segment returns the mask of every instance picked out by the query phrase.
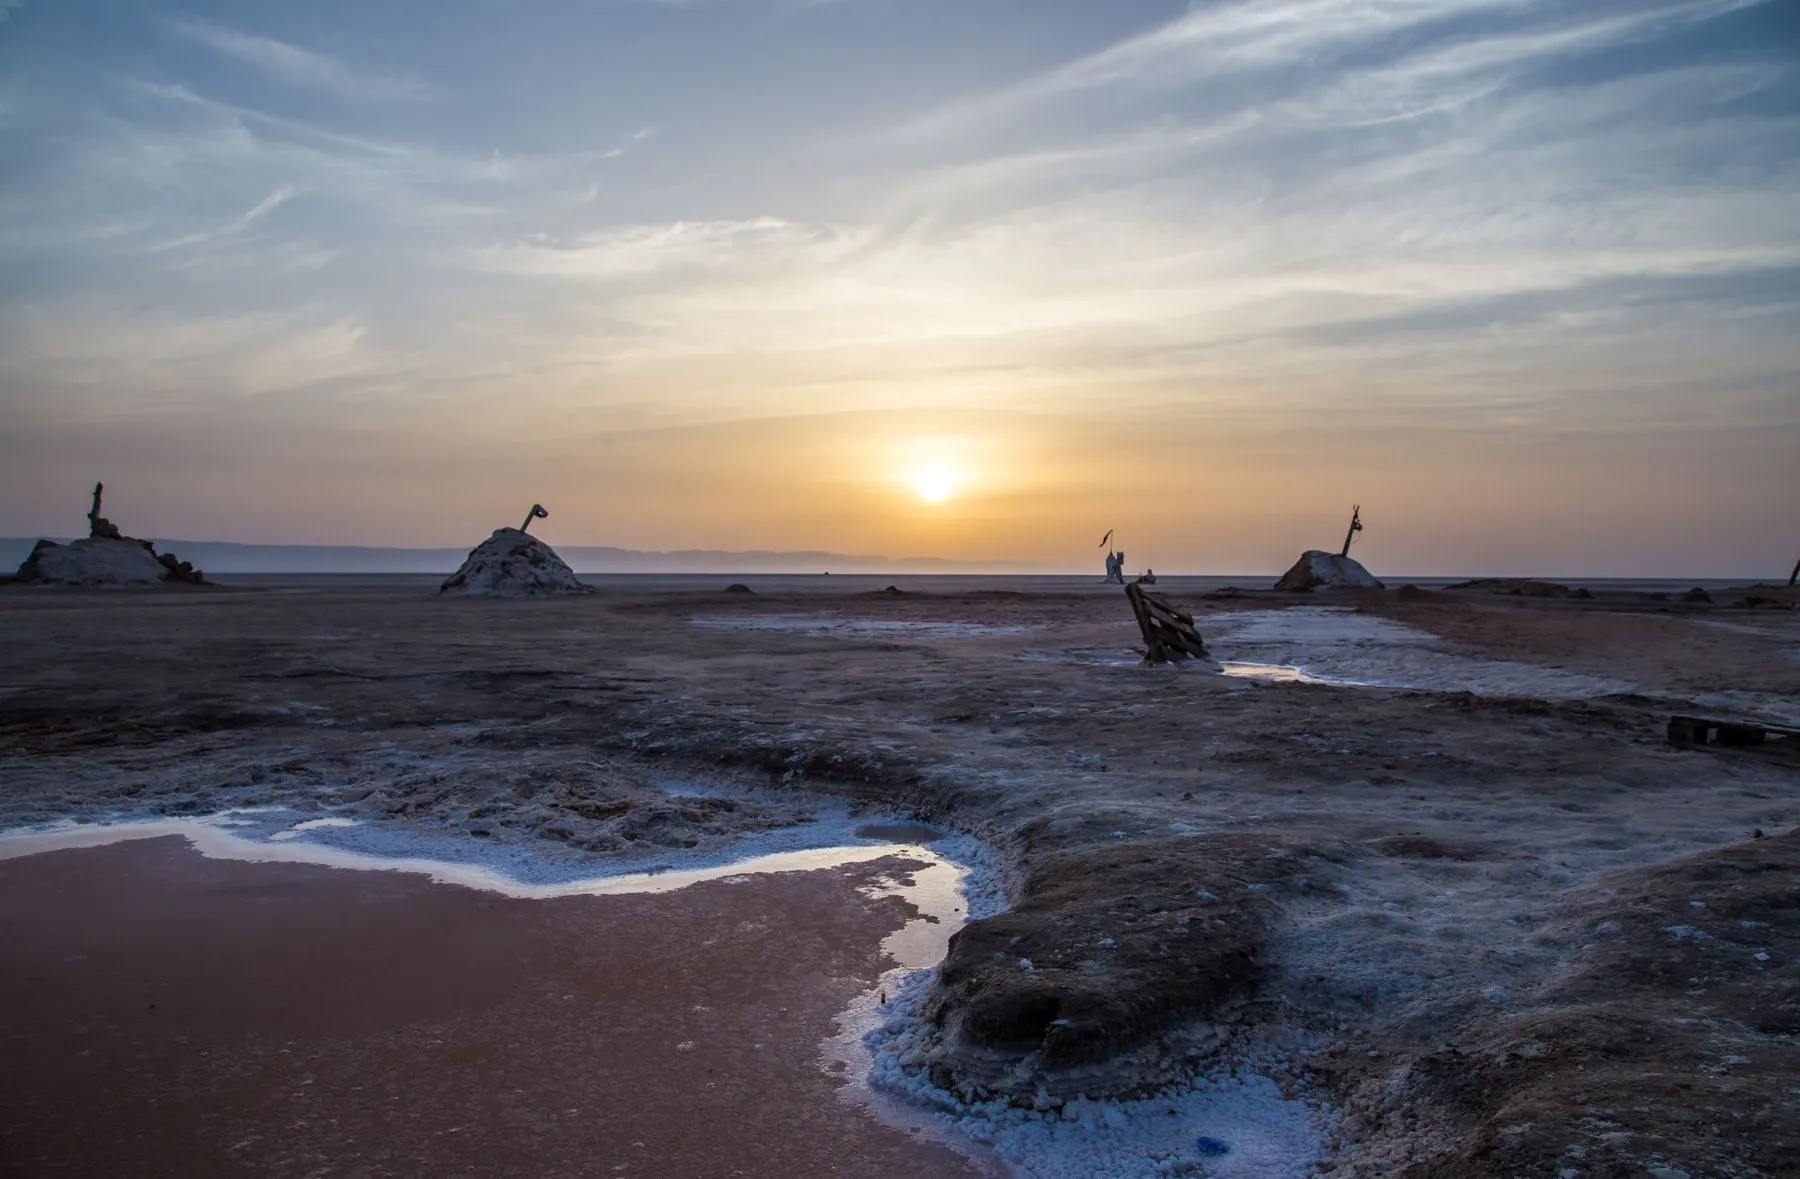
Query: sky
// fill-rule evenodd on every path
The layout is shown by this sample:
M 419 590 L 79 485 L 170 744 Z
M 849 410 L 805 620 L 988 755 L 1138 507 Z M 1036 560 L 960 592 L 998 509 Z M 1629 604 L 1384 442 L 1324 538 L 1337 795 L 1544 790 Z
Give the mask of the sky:
M 468 545 L 542 501 L 550 542 L 643 548 L 798 549 L 1099 568 L 1098 540 L 1114 528 L 1132 571 L 1278 572 L 1306 547 L 1336 548 L 1353 503 L 1368 524 L 1355 552 L 1378 573 L 1778 577 L 1800 552 L 1800 6 L 1789 0 L 441 0 L 146 3 L 142 0 L 0 0 L 0 536 L 80 534 L 92 481 L 108 482 L 107 515 L 136 535 L 287 544 Z

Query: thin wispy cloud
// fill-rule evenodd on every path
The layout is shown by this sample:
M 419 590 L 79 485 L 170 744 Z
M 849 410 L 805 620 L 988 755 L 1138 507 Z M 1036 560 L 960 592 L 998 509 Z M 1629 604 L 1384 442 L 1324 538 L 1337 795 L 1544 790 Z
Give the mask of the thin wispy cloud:
M 221 225 L 194 233 L 186 234 L 151 247 L 155 250 L 173 250 L 215 241 L 234 236 L 244 231 L 259 219 L 272 212 L 297 195 L 297 189 L 285 186 L 276 190 L 240 215 Z
M 354 66 L 333 56 L 272 38 L 245 32 L 201 20 L 187 19 L 168 21 L 167 28 L 175 36 L 199 44 L 292 86 L 322 91 L 342 98 L 356 100 L 422 98 L 427 91 L 421 82 Z

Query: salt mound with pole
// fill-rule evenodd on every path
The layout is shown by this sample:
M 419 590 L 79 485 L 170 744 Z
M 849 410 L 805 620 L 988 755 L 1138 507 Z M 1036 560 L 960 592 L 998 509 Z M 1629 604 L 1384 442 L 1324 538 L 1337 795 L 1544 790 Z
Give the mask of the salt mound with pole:
M 1318 550 L 1309 550 L 1276 582 L 1275 589 L 1281 591 L 1305 591 L 1317 588 L 1383 588 L 1383 584 L 1354 559 L 1342 554 L 1332 554 Z
M 1353 516 L 1340 554 L 1333 554 L 1320 550 L 1307 550 L 1277 582 L 1274 588 L 1278 591 L 1303 592 L 1318 588 L 1384 588 L 1383 583 L 1370 574 L 1364 566 L 1348 555 L 1350 544 L 1363 527 L 1360 517 L 1360 504 L 1353 509 Z
M 89 515 L 90 536 L 64 544 L 42 538 L 11 578 L 15 583 L 78 587 L 150 587 L 174 584 L 207 585 L 202 572 L 171 554 L 156 554 L 153 542 L 123 535 L 118 528 L 100 514 L 103 484 L 96 483 Z
M 547 518 L 548 512 L 540 505 L 534 505 L 520 528 L 501 528 L 470 552 L 460 568 L 443 583 L 439 592 L 473 596 L 514 597 L 555 597 L 593 592 L 591 587 L 579 581 L 572 570 L 551 547 L 526 531 L 534 519 Z

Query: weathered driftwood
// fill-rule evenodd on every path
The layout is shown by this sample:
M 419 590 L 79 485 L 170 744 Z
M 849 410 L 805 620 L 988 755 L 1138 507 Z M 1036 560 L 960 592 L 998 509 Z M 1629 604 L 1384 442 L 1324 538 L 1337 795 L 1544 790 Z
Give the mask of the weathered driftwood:
M 1735 748 L 1770 747 L 1790 753 L 1800 748 L 1800 729 L 1756 721 L 1731 721 L 1687 715 L 1672 715 L 1668 724 L 1667 739 L 1672 744 L 1680 746 L 1710 746 Z
M 1207 657 L 1204 644 L 1196 629 L 1191 615 L 1176 608 L 1165 597 L 1146 591 L 1139 583 L 1126 586 L 1126 596 L 1131 605 L 1146 644 L 1146 651 L 1142 666 L 1157 666 L 1190 658 L 1201 659 Z

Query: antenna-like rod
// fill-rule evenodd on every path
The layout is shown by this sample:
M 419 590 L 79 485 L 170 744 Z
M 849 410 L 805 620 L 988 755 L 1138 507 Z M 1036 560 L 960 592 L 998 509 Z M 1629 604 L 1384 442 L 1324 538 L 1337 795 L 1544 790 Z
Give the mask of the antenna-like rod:
M 547 518 L 549 512 L 540 504 L 534 504 L 531 508 L 521 526 L 520 531 L 527 533 L 532 522 L 536 519 Z

